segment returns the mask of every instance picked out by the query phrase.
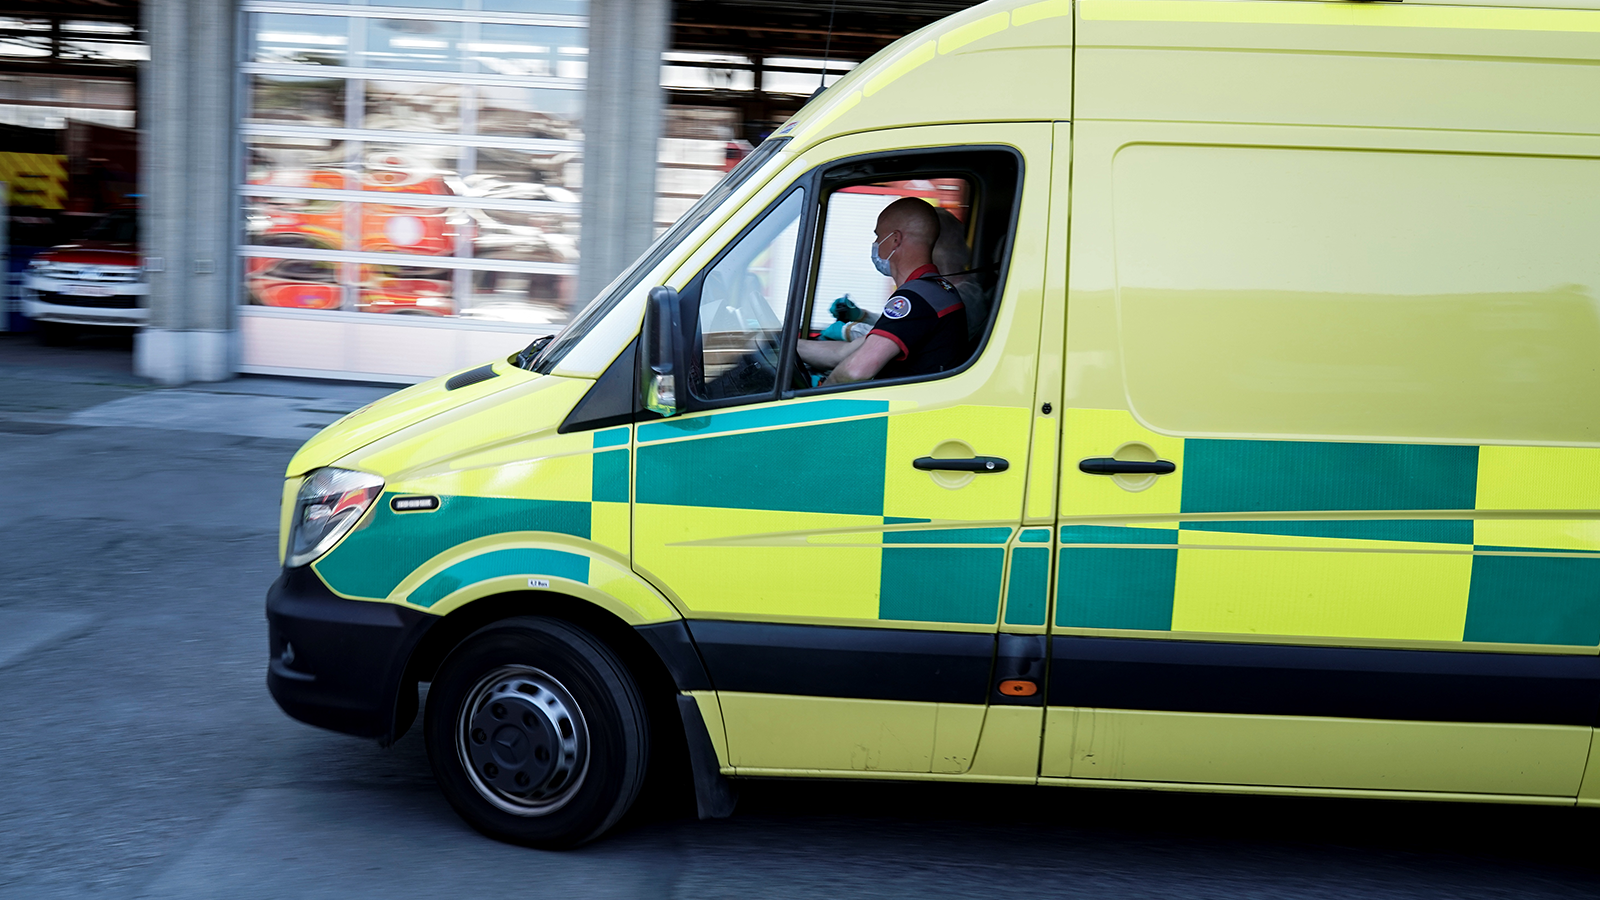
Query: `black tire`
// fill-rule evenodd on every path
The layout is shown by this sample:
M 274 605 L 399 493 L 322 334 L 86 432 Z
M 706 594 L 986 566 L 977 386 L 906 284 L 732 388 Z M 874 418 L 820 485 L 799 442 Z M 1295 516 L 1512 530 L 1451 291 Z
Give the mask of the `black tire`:
M 628 669 L 607 646 L 583 630 L 562 621 L 539 617 L 517 617 L 488 625 L 465 640 L 446 658 L 428 692 L 423 731 L 432 768 L 448 803 L 475 829 L 497 839 L 551 850 L 572 847 L 598 837 L 617 822 L 637 798 L 649 760 L 649 730 L 644 703 Z
M 60 347 L 72 344 L 77 336 L 77 330 L 71 326 L 49 321 L 35 321 L 34 328 L 37 340 L 45 346 Z

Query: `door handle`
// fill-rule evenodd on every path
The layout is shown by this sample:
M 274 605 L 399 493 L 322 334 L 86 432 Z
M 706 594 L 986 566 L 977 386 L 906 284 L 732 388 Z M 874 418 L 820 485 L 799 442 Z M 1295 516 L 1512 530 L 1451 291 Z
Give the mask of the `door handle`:
M 1079 470 L 1087 474 L 1100 475 L 1140 474 L 1163 475 L 1170 474 L 1176 470 L 1175 464 L 1165 460 L 1145 461 L 1123 460 L 1107 457 L 1083 459 L 1079 464 Z
M 996 473 L 1006 471 L 1010 466 L 1005 458 L 980 456 L 971 458 L 951 458 L 945 459 L 930 457 L 921 457 L 912 461 L 913 468 L 924 471 L 952 471 L 980 473 Z

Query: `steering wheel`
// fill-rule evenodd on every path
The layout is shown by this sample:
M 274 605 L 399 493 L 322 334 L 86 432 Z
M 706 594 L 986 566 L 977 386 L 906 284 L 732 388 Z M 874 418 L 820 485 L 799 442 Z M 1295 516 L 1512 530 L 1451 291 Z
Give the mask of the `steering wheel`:
M 769 332 L 757 341 L 751 353 L 750 359 L 774 384 L 777 380 L 782 355 L 778 340 L 773 333 Z M 804 390 L 813 386 L 813 377 L 816 373 L 797 354 L 789 388 L 793 390 Z
M 797 352 L 795 356 L 795 365 L 791 382 L 791 389 L 798 390 L 808 389 L 820 382 L 822 373 L 818 372 L 802 359 Z

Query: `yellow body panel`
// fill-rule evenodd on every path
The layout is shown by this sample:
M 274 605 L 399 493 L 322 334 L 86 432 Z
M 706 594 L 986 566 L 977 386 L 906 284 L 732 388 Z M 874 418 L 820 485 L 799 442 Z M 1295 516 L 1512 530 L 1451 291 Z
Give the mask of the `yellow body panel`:
M 876 709 L 871 705 L 846 714 L 848 728 L 864 741 L 845 754 L 834 741 L 818 742 L 810 733 L 800 736 L 803 745 L 813 749 L 803 754 L 772 753 L 770 760 L 797 765 L 755 765 L 748 763 L 724 768 L 724 774 L 769 777 L 806 777 L 900 779 L 960 782 L 1032 784 L 1036 782 L 1043 709 L 1019 707 L 985 707 L 957 704 L 892 704 Z M 870 748 L 886 740 L 877 729 L 895 726 L 917 735 L 918 745 L 926 733 L 929 707 L 934 707 L 932 771 L 863 767 Z M 758 704 L 752 714 L 766 721 L 787 712 L 803 716 L 829 715 L 840 711 L 839 701 L 827 701 L 823 698 L 774 698 L 778 700 L 824 701 L 767 706 L 760 695 L 723 695 L 723 699 L 732 696 Z M 970 747 L 969 733 L 981 726 L 982 736 L 976 758 L 961 750 Z M 921 756 L 909 751 L 898 759 L 907 765 L 921 765 Z M 774 726 L 787 735 L 791 726 L 782 722 Z M 886 704 L 886 701 L 842 701 L 846 703 Z M 956 752 L 947 753 L 944 748 L 953 746 Z M 764 740 L 765 733 L 754 736 Z
M 1537 547 L 1555 550 L 1600 551 L 1600 449 L 1490 446 L 1479 450 L 1477 507 L 1480 512 L 1489 510 L 1504 511 L 1505 518 L 1482 516 L 1475 521 L 1475 543 L 1486 545 Z M 1517 511 L 1542 513 L 1550 518 L 1518 518 Z
M 1045 710 L 1039 707 L 991 706 L 985 715 L 982 734 L 977 753 L 969 772 L 973 777 L 1031 783 L 1036 779 L 1040 764 L 1040 754 Z
M 871 620 L 878 616 L 879 553 L 875 540 L 871 546 L 831 545 L 814 547 L 791 538 L 823 530 L 865 529 L 881 525 L 880 517 L 672 506 L 656 508 L 654 515 L 636 517 L 635 532 L 639 548 L 661 548 L 636 563 L 652 582 L 672 593 L 692 615 L 758 614 L 764 617 L 818 617 Z M 817 570 L 822 570 L 832 590 L 817 590 Z M 776 546 L 761 546 L 763 535 L 782 535 L 769 538 Z
M 950 520 L 1010 522 L 1018 520 L 1021 482 L 1025 480 L 1029 440 L 1028 415 L 1025 407 L 965 403 L 961 406 L 890 416 L 888 427 L 885 479 L 884 516 Z M 976 455 L 1003 457 L 1020 463 L 1012 472 L 971 478 L 969 483 L 953 488 L 932 474 L 914 469 L 909 462 L 923 456 L 944 455 L 943 446 L 953 438 L 971 447 Z
M 1048 520 L 1056 502 L 1056 486 L 1055 469 L 1059 451 L 1060 416 L 1040 414 L 1034 420 L 1031 452 L 1029 458 L 1029 478 L 1024 519 L 1027 524 Z
M 1084 0 L 1080 12 L 1075 72 L 1079 87 L 1075 105 L 1077 122 L 1096 119 L 1337 125 L 1559 135 L 1600 134 L 1600 111 L 1591 104 L 1568 104 L 1559 98 L 1595 95 L 1600 88 L 1600 72 L 1582 62 L 1600 58 L 1592 32 L 1551 28 L 1559 18 L 1592 20 L 1596 12 L 1411 5 L 1378 7 L 1341 3 L 1191 0 L 1155 3 Z M 1486 17 L 1549 29 L 1483 30 Z M 1410 27 L 1384 27 L 1383 21 L 1409 20 Z M 1155 14 L 1177 11 L 1170 21 L 1154 21 Z M 1237 21 L 1196 21 L 1206 16 Z M 1309 21 L 1334 17 L 1345 22 Z
M 297 477 L 292 477 L 285 480 L 280 497 L 280 515 L 278 541 L 278 558 L 280 566 L 285 562 L 291 522 L 294 514 L 299 489 L 304 479 Z
M 1578 793 L 1577 802 L 1579 806 L 1600 807 L 1600 730 L 1596 730 L 1592 736 L 1588 757 L 1588 764 Z
M 1429 802 L 1496 803 L 1570 807 L 1574 801 L 1567 797 L 1456 792 L 1439 792 L 1275 786 L 1269 785 L 1202 784 L 1178 782 L 1138 781 L 1041 777 L 1037 781 L 1038 785 L 1047 786 L 1199 793 L 1268 795 L 1273 796 L 1398 800 Z
M 527 384 L 536 378 L 533 374 L 496 360 L 492 364 L 498 376 L 454 391 L 446 390 L 445 385 L 450 376 L 442 376 L 401 390 L 342 417 L 302 445 L 288 465 L 287 475 L 298 475 L 320 466 L 327 465 L 376 440 L 477 400 L 510 388 Z
M 1176 517 L 1180 510 L 1183 480 L 1183 439 L 1154 432 L 1142 426 L 1128 411 L 1074 407 L 1063 410 L 1060 503 L 1062 519 L 1112 521 L 1125 517 L 1141 517 L 1170 528 L 1172 522 L 1160 522 L 1159 518 Z M 1080 461 L 1087 458 L 1116 457 L 1118 450 L 1134 442 L 1149 447 L 1156 458 L 1173 462 L 1177 467 L 1174 473 L 1154 478 L 1149 486 L 1133 490 L 1123 487 L 1116 477 L 1085 476 L 1076 470 Z M 1119 458 L 1139 458 L 1124 452 Z M 1128 524 L 1140 524 L 1144 520 L 1134 519 Z
M 1069 119 L 1072 114 L 1072 5 L 1062 0 L 1023 2 L 1001 0 L 963 11 L 903 38 L 846 76 L 777 132 L 791 135 L 803 147 L 837 135 L 930 123 L 1037 121 Z
M 556 427 L 592 384 L 584 380 L 545 376 L 531 379 L 515 390 L 509 390 L 435 414 L 425 427 L 404 429 L 368 444 L 340 460 L 339 464 L 420 483 L 439 482 L 477 492 L 545 499 L 587 499 L 580 476 L 586 473 L 565 466 L 562 456 L 587 454 L 592 448 L 593 432 L 559 434 Z
M 940 704 L 723 692 L 718 695 L 725 719 L 730 725 L 728 737 L 729 758 L 736 771 L 747 767 L 766 768 L 853 771 L 931 772 Z
M 624 559 L 631 558 L 631 511 L 630 504 L 623 502 L 611 502 L 591 501 L 591 540 L 605 547 Z
M 727 730 L 728 761 L 736 772 L 777 769 L 852 772 L 960 774 L 967 771 L 985 719 L 984 706 L 745 693 L 722 691 L 717 697 L 724 720 L 738 725 Z
M 718 760 L 720 770 L 725 774 L 733 774 L 734 770 L 729 755 L 726 734 L 723 723 L 721 707 L 717 692 L 710 690 L 685 692 L 694 699 L 707 728 L 707 732 Z
M 1384 638 L 1443 641 L 1462 639 L 1473 558 L 1468 554 L 1418 552 L 1439 545 L 1407 546 L 1399 542 L 1360 541 L 1364 549 L 1381 543 L 1388 552 L 1354 552 L 1348 542 L 1325 538 L 1273 535 L 1182 532 L 1172 612 L 1173 631 Z M 1297 552 L 1298 546 L 1317 549 Z
M 1600 377 L 1586 361 L 1600 334 L 1588 291 L 1600 282 L 1600 270 L 1582 236 L 1600 228 L 1600 160 L 1535 155 L 1539 141 L 1526 142 L 1520 156 L 1506 142 L 1396 134 L 1386 142 L 1329 129 L 1322 147 L 1304 146 L 1305 134 L 1262 126 L 1094 125 L 1079 122 L 1079 135 L 1115 136 L 1121 144 L 1104 170 L 1112 181 L 1117 297 L 1128 398 L 1140 420 L 1157 430 L 1193 437 L 1272 437 L 1468 443 L 1591 443 L 1600 439 Z M 1410 239 L 1373 245 L 1366 232 L 1379 221 Z M 1220 219 L 1212 212 L 1225 205 L 1240 212 Z M 1474 185 L 1470 200 L 1459 192 L 1463 183 Z
M 1071 197 L 1058 197 L 1053 219 L 1070 218 L 1058 572 L 1051 622 L 1058 634 L 1301 645 L 1593 654 L 1599 640 L 1585 556 L 1558 552 L 1594 550 L 1596 425 L 1599 266 L 1583 237 L 1597 232 L 1600 185 L 1600 112 L 1555 99 L 1595 93 L 1600 11 L 1247 0 L 1080 0 L 1075 63 Z M 1048 715 L 1044 776 L 1224 786 L 1240 789 L 1572 796 L 1581 766 L 1580 727 L 1431 723 L 1071 709 L 1070 691 Z M 1077 463 L 1141 443 L 1178 467 L 1135 492 L 1126 479 L 1081 474 Z
M 986 708 L 981 705 L 955 704 L 938 704 L 931 772 L 945 774 L 960 774 L 969 770 L 973 762 L 974 749 L 978 744 L 986 718 Z
M 1066 276 L 1069 256 L 1072 135 L 1070 122 L 1056 122 L 1053 128 L 1053 154 L 1050 183 L 1050 223 L 1045 238 L 1045 263 L 1037 356 L 1037 374 L 1032 412 L 1035 416 L 1024 524 L 1045 524 L 1054 519 L 1060 486 L 1057 467 L 1064 443 L 1063 377 L 1065 372 Z
M 1416 28 L 1587 33 L 1600 33 L 1600 11 L 1569 9 L 1471 9 L 1431 8 L 1425 5 L 1409 7 L 1374 7 L 1332 2 L 1278 3 L 1251 3 L 1193 2 L 1189 0 L 1081 0 L 1081 17 L 1086 21 L 1158 22 Z
M 1577 791 L 1593 729 L 1573 726 L 1510 725 L 1271 716 L 1252 716 L 1093 709 L 1051 708 L 1042 771 L 1045 776 L 1131 781 L 1144 780 L 1173 782 L 1572 797 Z

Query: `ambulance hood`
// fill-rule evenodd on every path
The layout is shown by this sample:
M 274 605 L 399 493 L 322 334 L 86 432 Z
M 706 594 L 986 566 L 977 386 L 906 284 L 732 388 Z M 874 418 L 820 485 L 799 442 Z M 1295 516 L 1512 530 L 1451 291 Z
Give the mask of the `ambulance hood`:
M 510 389 L 526 385 L 543 377 L 519 368 L 504 360 L 439 377 L 396 392 L 344 416 L 315 435 L 298 450 L 287 467 L 286 476 L 294 477 L 336 462 L 364 447 L 446 413 L 465 407 L 497 402 L 495 398 Z

